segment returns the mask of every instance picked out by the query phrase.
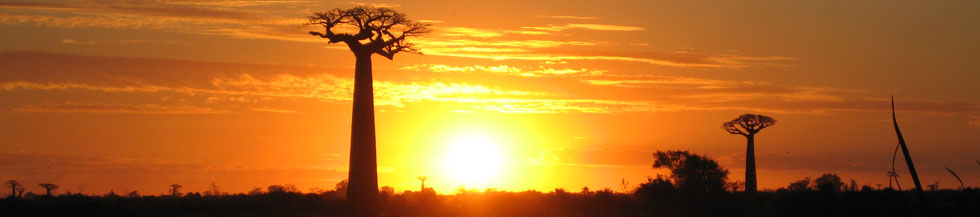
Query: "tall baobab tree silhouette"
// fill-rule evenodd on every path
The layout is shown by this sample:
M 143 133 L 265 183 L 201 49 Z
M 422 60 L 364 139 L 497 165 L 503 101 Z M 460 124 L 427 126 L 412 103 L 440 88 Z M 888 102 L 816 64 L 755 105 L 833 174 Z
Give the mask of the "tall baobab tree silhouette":
M 728 133 L 742 135 L 746 137 L 747 141 L 745 187 L 746 192 L 753 193 L 757 191 L 757 184 L 755 160 L 754 147 L 754 137 L 759 131 L 776 123 L 776 120 L 768 116 L 753 114 L 744 114 L 728 122 L 724 123 L 722 126 Z
M 425 191 L 425 187 L 424 182 L 426 181 L 428 177 L 424 176 L 420 176 L 416 178 L 421 181 L 421 187 L 420 192 Z
M 51 196 L 51 191 L 58 188 L 59 186 L 55 184 L 49 183 L 40 183 L 39 186 L 43 187 L 46 191 L 46 196 Z
M 17 187 L 21 186 L 20 185 L 16 180 L 9 180 L 4 184 L 6 185 L 10 187 L 11 187 L 11 197 L 15 199 L 17 198 Z
M 177 184 L 172 184 L 171 186 L 170 184 L 171 190 L 171 192 L 172 196 L 176 197 L 180 196 L 180 192 L 178 191 L 184 186 Z
M 378 216 L 377 210 L 378 196 L 376 146 L 374 119 L 372 68 L 371 56 L 375 53 L 392 61 L 395 54 L 400 52 L 419 53 L 412 43 L 405 41 L 409 37 L 416 37 L 430 32 L 428 25 L 408 20 L 404 14 L 385 8 L 354 7 L 350 9 L 335 9 L 325 12 L 317 12 L 310 16 L 308 24 L 323 26 L 324 32 L 312 31 L 308 34 L 328 39 L 328 43 L 344 42 L 356 58 L 355 66 L 349 176 L 349 187 L 347 193 L 347 201 L 355 216 Z M 349 27 L 357 28 L 356 32 L 339 33 L 334 31 Z

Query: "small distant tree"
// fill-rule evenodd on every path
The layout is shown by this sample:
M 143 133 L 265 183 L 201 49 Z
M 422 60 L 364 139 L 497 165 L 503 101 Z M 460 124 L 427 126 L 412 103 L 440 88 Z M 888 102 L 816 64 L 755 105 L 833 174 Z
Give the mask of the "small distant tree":
M 841 179 L 838 175 L 832 173 L 828 173 L 821 176 L 814 180 L 814 188 L 820 191 L 840 191 L 844 185 Z
M 730 191 L 731 192 L 737 192 L 744 188 L 744 182 L 736 181 L 732 181 L 734 182 L 730 182 L 726 183 L 726 189 Z
M 23 194 L 26 189 L 22 186 L 24 185 L 21 185 L 16 188 L 17 196 L 18 198 L 22 198 Z
M 341 197 L 346 197 L 348 188 L 348 184 L 349 184 L 347 179 L 345 179 L 335 184 L 335 192 Z
M 420 176 L 416 178 L 421 181 L 421 186 L 420 191 L 424 190 L 425 188 L 425 184 L 424 184 L 428 177 L 424 176 Z
M 622 188 L 623 192 L 629 192 L 629 181 L 625 180 L 625 178 L 622 178 L 621 180 L 620 187 Z
M 811 180 L 810 176 L 805 178 L 794 182 L 792 182 L 787 186 L 787 190 L 792 191 L 805 191 L 810 190 Z
M 751 193 L 757 191 L 757 183 L 754 147 L 754 136 L 763 129 L 775 124 L 776 120 L 767 116 L 755 114 L 744 114 L 728 122 L 722 124 L 722 128 L 726 130 L 728 133 L 742 135 L 747 138 L 745 187 L 746 191 Z
M 209 190 L 204 192 L 204 195 L 207 196 L 220 196 L 221 194 L 221 193 L 218 187 L 215 182 L 212 182 L 209 187 L 210 188 Z
M 43 187 L 46 191 L 46 196 L 50 197 L 51 196 L 51 192 L 59 187 L 59 186 L 54 184 L 48 183 L 40 183 L 39 186 Z
M 702 193 L 709 192 L 724 192 L 728 171 L 723 169 L 713 160 L 706 157 L 684 151 L 658 151 L 654 154 L 655 162 L 653 168 L 665 168 L 671 171 L 670 179 L 679 189 L 688 192 L 698 192 Z
M 140 197 L 140 193 L 138 191 L 134 190 L 135 191 L 132 191 L 128 193 L 127 192 L 127 197 L 133 198 L 137 198 Z
M 299 191 L 294 185 L 290 184 L 286 184 L 284 185 L 270 185 L 267 189 L 269 194 L 280 193 L 298 193 Z
M 170 192 L 173 197 L 178 197 L 181 195 L 179 190 L 184 186 L 177 184 L 173 184 L 169 186 L 171 187 L 171 191 L 172 192 Z
M 384 195 L 394 195 L 395 193 L 395 191 L 393 187 L 389 186 L 382 186 L 380 189 L 380 193 L 381 193 Z
M 248 195 L 254 196 L 256 195 L 260 195 L 264 193 L 262 189 L 263 188 L 258 187 L 254 187 L 253 189 L 248 192 Z
M 17 188 L 21 185 L 15 180 L 7 180 L 9 181 L 5 182 L 5 185 L 11 188 L 11 196 L 12 198 L 16 198 L 17 196 Z

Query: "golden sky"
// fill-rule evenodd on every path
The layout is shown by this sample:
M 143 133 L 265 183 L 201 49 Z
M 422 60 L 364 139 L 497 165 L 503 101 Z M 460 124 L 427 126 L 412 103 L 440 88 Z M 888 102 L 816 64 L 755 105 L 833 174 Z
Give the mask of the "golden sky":
M 171 183 L 183 184 L 186 191 L 204 191 L 212 181 L 225 191 L 238 192 L 274 184 L 294 184 L 303 191 L 316 187 L 327 190 L 346 177 L 354 57 L 345 47 L 307 34 L 316 27 L 302 25 L 312 12 L 354 6 L 389 7 L 407 14 L 410 19 L 431 24 L 434 33 L 413 40 L 425 55 L 399 54 L 392 61 L 374 57 L 380 184 L 402 190 L 418 190 L 418 176 L 428 176 L 427 185 L 449 194 L 459 187 L 503 190 L 609 188 L 619 191 L 621 178 L 634 185 L 664 172 L 650 168 L 655 150 L 682 149 L 713 157 L 731 171 L 730 180 L 743 180 L 745 139 L 722 131 L 721 124 L 745 113 L 765 114 L 779 121 L 756 137 L 760 189 L 775 189 L 795 180 L 831 172 L 866 185 L 887 184 L 895 138 L 887 108 L 889 96 L 896 95 L 899 120 L 923 182 L 951 189 L 959 185 L 943 167 L 956 170 L 969 186 L 980 186 L 980 59 L 980 1 L 722 1 L 403 1 L 371 2 L 284 0 L 280 1 L 13 1 L 1 0 L 0 9 L 0 178 L 18 180 L 37 193 L 37 183 L 52 182 L 71 192 L 99 193 L 137 190 L 145 194 L 164 194 Z M 903 161 L 896 164 L 904 184 L 911 185 Z

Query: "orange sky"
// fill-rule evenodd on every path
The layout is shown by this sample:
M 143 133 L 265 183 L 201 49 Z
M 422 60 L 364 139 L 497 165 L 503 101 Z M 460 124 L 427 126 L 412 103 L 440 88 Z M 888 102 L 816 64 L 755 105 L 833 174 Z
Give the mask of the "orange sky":
M 513 190 L 591 187 L 618 189 L 621 178 L 635 184 L 662 172 L 650 168 L 655 150 L 682 149 L 710 156 L 731 171 L 730 180 L 743 180 L 744 138 L 726 133 L 719 125 L 744 113 L 762 113 L 780 121 L 756 137 L 760 188 L 785 187 L 790 181 L 832 172 L 866 185 L 885 184 L 896 140 L 889 120 L 888 97 L 896 95 L 900 122 L 924 183 L 953 188 L 959 185 L 942 167 L 954 169 L 969 186 L 980 186 L 980 75 L 980 1 L 825 1 L 803 2 L 763 1 L 702 2 L 680 1 L 393 1 L 389 2 L 271 1 L 4 1 L 0 1 L 0 154 L 0 179 L 16 179 L 36 193 L 40 182 L 59 183 L 62 191 L 93 193 L 139 191 L 145 194 L 164 194 L 170 184 L 181 183 L 187 191 L 204 191 L 212 181 L 225 191 L 238 192 L 274 184 L 294 184 L 303 191 L 316 187 L 327 190 L 346 176 L 354 57 L 346 48 L 306 34 L 315 27 L 301 25 L 313 11 L 359 6 L 389 6 L 416 20 L 432 24 L 433 34 L 414 40 L 426 55 L 398 54 L 393 61 L 374 57 L 380 183 L 400 191 L 418 189 L 417 176 L 430 176 L 426 184 L 445 194 L 459 187 Z M 912 185 L 901 160 L 898 169 L 905 185 Z

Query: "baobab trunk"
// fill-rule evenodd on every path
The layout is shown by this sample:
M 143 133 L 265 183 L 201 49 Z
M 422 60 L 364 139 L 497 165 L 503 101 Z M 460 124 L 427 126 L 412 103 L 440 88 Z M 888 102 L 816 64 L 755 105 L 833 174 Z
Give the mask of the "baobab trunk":
M 354 52 L 356 57 L 353 105 L 349 171 L 349 184 L 347 192 L 347 202 L 354 216 L 361 217 L 367 216 L 372 217 L 378 216 L 378 188 L 377 173 L 376 144 L 373 103 L 372 64 L 371 66 L 371 52 Z
M 746 163 L 745 184 L 746 192 L 753 193 L 757 191 L 756 168 L 755 162 L 754 147 L 754 134 L 750 134 L 746 136 L 747 140 Z

